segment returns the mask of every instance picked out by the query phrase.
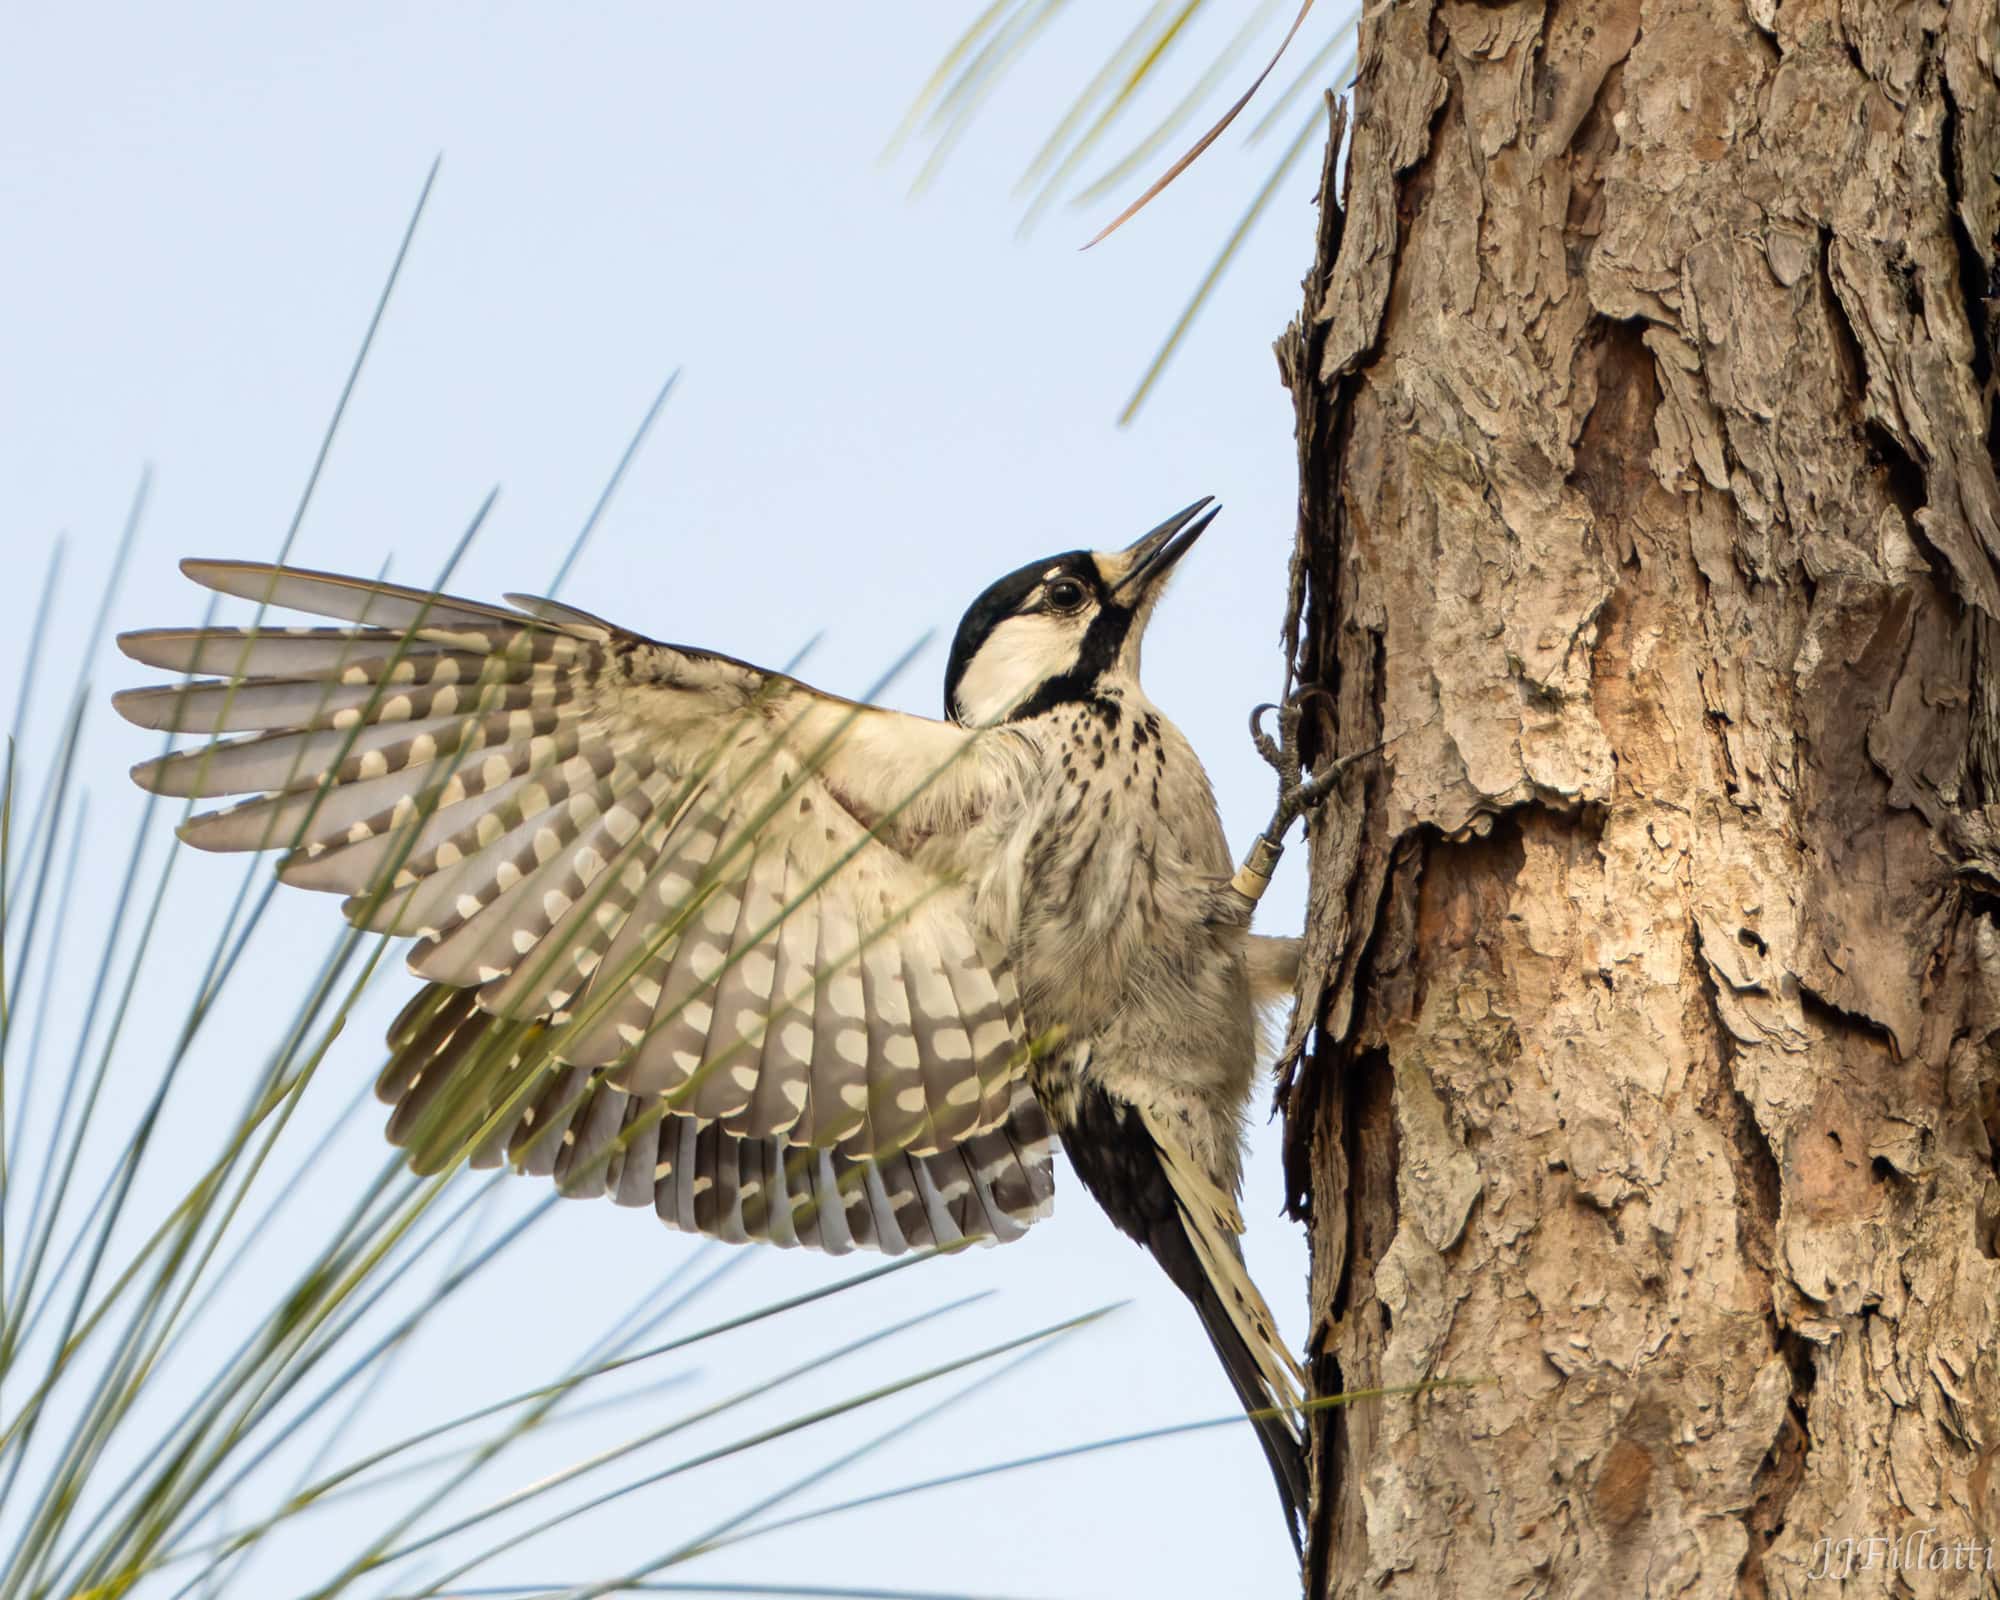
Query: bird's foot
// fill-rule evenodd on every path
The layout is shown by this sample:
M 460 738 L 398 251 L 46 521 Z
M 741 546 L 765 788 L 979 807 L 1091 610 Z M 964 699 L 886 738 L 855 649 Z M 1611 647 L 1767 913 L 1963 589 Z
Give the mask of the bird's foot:
M 1327 763 L 1305 774 L 1297 746 L 1305 701 L 1326 691 L 1308 688 L 1282 706 L 1263 704 L 1254 708 L 1249 719 L 1252 740 L 1259 753 L 1279 776 L 1279 799 L 1268 827 L 1259 835 L 1233 881 L 1239 891 L 1255 902 L 1266 888 L 1283 849 L 1283 839 L 1293 822 L 1322 803 L 1346 770 L 1357 761 L 1382 749 L 1381 744 Z M 1263 728 L 1264 713 L 1273 711 L 1277 714 L 1278 736 L 1275 740 Z

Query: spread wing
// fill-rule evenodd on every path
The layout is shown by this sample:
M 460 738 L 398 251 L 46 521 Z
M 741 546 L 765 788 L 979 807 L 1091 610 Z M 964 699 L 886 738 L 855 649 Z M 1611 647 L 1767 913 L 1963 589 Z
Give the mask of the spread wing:
M 149 630 L 119 640 L 134 659 L 202 680 L 120 693 L 116 708 L 139 725 L 223 738 L 140 765 L 136 781 L 164 795 L 253 797 L 183 824 L 186 841 L 214 850 L 284 849 L 283 880 L 344 895 L 347 916 L 368 929 L 416 935 L 409 965 L 424 978 L 470 991 L 485 1018 L 542 1027 L 540 1056 L 583 1073 L 595 1094 L 658 1108 L 659 1145 L 691 1136 L 756 1151 L 824 1152 L 864 1184 L 896 1159 L 942 1159 L 1012 1128 L 1022 1149 L 1039 1147 L 1036 1207 L 1046 1207 L 1047 1133 L 1022 1085 L 1030 1051 L 1002 938 L 978 922 L 948 849 L 1020 778 L 1021 753 L 1008 737 L 850 703 L 730 658 L 658 643 L 556 603 L 515 599 L 517 610 L 332 575 L 249 563 L 189 561 L 182 570 L 212 590 L 349 623 L 351 627 Z

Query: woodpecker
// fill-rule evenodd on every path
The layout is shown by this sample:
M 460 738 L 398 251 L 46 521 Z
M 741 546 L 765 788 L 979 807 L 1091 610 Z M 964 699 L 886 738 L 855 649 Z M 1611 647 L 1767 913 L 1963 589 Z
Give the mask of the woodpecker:
M 1255 1075 L 1258 1006 L 1290 995 L 1299 943 L 1250 934 L 1251 914 L 1289 822 L 1319 791 L 1282 765 L 1279 815 L 1235 874 L 1209 780 L 1191 745 L 1140 686 L 1141 641 L 1170 574 L 1220 510 L 1204 498 L 1118 551 L 1071 551 L 1032 562 L 991 584 L 963 616 L 948 656 L 942 721 L 856 703 L 714 652 L 660 643 L 563 604 L 512 594 L 502 607 L 330 574 L 244 562 L 187 560 L 182 571 L 211 590 L 347 626 L 157 629 L 122 635 L 125 654 L 185 679 L 114 697 L 132 723 L 209 738 L 133 769 L 144 788 L 179 797 L 251 796 L 182 823 L 182 839 L 210 851 L 283 849 L 282 881 L 338 894 L 359 927 L 415 938 L 408 964 L 426 982 L 393 1025 L 378 1091 L 392 1107 L 388 1135 L 423 1173 L 462 1159 L 552 1176 L 565 1193 L 653 1207 L 669 1226 L 734 1242 L 886 1251 L 1012 1241 L 1051 1209 L 1056 1138 L 1086 1190 L 1192 1302 L 1269 1460 L 1295 1546 L 1306 1501 L 1298 1370 L 1241 1258 L 1242 1129 Z

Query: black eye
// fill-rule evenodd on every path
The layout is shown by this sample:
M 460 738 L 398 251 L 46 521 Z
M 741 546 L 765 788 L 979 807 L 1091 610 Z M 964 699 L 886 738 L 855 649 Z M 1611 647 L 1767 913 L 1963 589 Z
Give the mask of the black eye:
M 1064 613 L 1076 611 L 1085 603 L 1085 592 L 1083 586 L 1074 579 L 1060 578 L 1049 584 L 1046 591 L 1047 600 L 1051 609 Z

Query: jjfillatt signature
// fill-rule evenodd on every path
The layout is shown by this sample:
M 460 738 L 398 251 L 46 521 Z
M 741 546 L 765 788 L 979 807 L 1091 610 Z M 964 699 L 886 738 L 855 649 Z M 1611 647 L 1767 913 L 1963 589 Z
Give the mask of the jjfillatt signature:
M 1812 1568 L 1806 1576 L 1810 1580 L 1845 1577 L 1868 1570 L 1992 1573 L 1996 1566 L 1994 1542 L 1965 1539 L 1941 1541 L 1937 1527 L 1912 1530 L 1898 1537 L 1877 1536 L 1817 1539 L 1812 1548 Z

